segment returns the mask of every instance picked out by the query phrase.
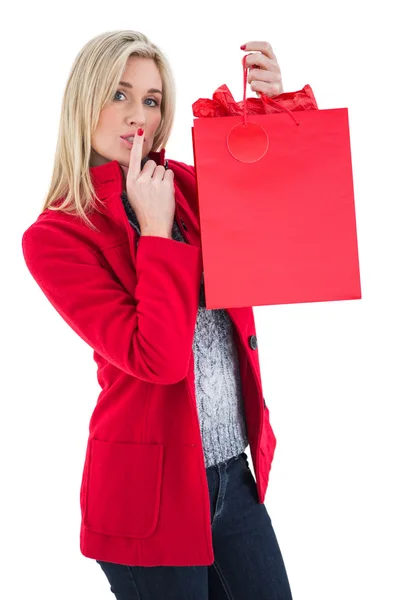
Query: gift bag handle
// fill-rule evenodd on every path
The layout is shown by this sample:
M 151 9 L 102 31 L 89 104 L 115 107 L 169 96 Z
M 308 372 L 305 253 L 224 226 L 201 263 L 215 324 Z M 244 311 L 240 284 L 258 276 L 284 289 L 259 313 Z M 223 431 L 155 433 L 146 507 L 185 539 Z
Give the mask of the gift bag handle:
M 249 67 L 246 67 L 245 62 L 246 56 L 244 56 L 242 61 L 243 69 L 244 94 L 243 99 L 243 122 L 246 127 L 247 125 L 247 119 L 248 115 L 247 110 L 246 87 L 247 83 L 247 72 Z M 271 103 L 277 107 L 277 108 L 286 110 L 291 116 L 297 125 L 301 125 L 296 119 L 292 112 L 287 108 L 279 104 L 263 93 L 259 92 L 265 111 L 267 103 Z

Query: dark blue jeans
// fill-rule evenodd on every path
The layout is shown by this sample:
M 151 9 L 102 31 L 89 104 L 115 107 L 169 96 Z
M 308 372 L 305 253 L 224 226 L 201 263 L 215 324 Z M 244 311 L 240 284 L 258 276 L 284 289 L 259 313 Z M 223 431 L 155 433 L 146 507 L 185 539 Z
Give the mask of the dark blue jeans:
M 255 480 L 249 467 L 247 455 L 243 452 L 237 456 L 207 468 L 212 523 L 212 530 L 215 561 L 211 566 L 160 566 L 154 567 L 128 566 L 97 560 L 111 585 L 110 589 L 118 600 L 293 600 L 284 563 L 271 521 L 264 504 L 259 504 Z

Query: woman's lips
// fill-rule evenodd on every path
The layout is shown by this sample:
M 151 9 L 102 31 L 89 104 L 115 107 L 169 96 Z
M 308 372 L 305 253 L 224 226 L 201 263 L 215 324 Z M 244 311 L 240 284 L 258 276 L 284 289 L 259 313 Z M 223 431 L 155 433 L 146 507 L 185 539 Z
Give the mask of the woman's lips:
M 129 141 L 125 138 L 123 138 L 121 137 L 122 142 L 124 142 L 127 147 L 132 148 L 133 144 L 134 143 Z M 144 138 L 143 142 L 147 141 L 146 140 L 146 138 Z

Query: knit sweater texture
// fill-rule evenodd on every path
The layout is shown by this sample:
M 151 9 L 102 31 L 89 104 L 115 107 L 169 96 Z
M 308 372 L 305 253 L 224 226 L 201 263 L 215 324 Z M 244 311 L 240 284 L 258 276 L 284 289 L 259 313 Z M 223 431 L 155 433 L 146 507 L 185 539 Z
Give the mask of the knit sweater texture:
M 199 293 L 199 304 L 193 342 L 195 386 L 196 402 L 206 468 L 227 460 L 245 450 L 248 445 L 248 440 L 242 393 L 238 354 L 233 335 L 233 324 L 227 312 L 223 309 L 206 309 L 204 283 L 202 278 Z M 140 225 L 124 191 L 121 197 L 129 221 L 140 237 Z M 187 243 L 174 219 L 172 231 L 172 240 Z

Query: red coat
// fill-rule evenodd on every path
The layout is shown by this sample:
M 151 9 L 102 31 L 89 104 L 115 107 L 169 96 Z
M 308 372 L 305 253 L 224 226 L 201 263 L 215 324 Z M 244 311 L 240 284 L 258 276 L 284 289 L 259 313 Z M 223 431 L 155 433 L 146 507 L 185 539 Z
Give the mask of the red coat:
M 74 216 L 47 210 L 24 232 L 22 242 L 24 257 L 30 272 L 50 302 L 76 333 L 93 348 L 101 391 L 91 417 L 80 491 L 81 523 L 80 548 L 83 555 L 90 558 L 122 564 L 148 566 L 174 566 L 211 565 L 214 561 L 209 493 L 195 396 L 193 342 L 198 307 L 200 283 L 203 270 L 198 218 L 197 190 L 194 167 L 172 160 L 167 161 L 175 176 L 176 220 L 188 244 L 165 238 L 152 236 L 140 237 L 136 248 L 137 234 L 129 222 L 122 203 L 123 175 L 118 162 L 114 160 L 90 170 L 99 197 L 106 202 L 106 209 L 88 216 L 101 232 L 92 230 Z M 253 311 L 251 307 L 226 309 L 231 319 L 238 350 L 248 436 L 256 480 L 259 504 L 264 502 L 276 441 L 263 395 Z M 149 156 L 164 165 L 165 154 L 164 150 Z

